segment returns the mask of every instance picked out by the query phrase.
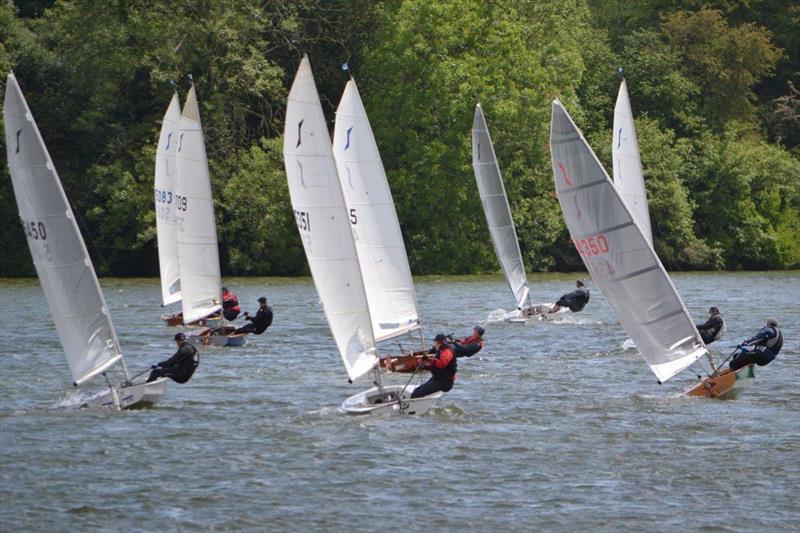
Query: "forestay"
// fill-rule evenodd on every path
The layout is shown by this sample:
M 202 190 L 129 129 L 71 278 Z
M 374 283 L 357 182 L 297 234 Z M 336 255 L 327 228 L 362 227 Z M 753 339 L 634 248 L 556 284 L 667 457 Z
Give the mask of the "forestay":
M 621 83 L 615 107 L 614 117 L 612 150 L 614 185 L 638 222 L 647 241 L 652 245 L 652 235 L 647 198 L 634 122 L 625 79 Z
M 335 165 L 330 138 L 308 59 L 305 55 L 300 64 L 289 94 L 286 114 L 283 152 L 292 206 L 314 282 L 332 333 L 349 376 L 352 381 L 370 371 L 378 362 L 367 299 L 349 219 Z
M 551 153 L 556 192 L 572 239 L 594 281 L 600 288 L 620 322 L 660 381 L 667 380 L 707 353 L 697 329 L 663 266 L 590 147 L 561 104 L 556 100 L 553 105 L 550 139 Z
M 419 328 L 419 313 L 408 259 L 393 199 L 375 140 L 355 82 L 351 79 L 347 84 L 337 110 L 333 146 L 334 155 L 367 296 L 373 331 L 377 341 L 389 339 Z
M 3 113 L 8 164 L 20 216 L 32 257 L 75 383 L 79 384 L 104 371 L 122 358 L 120 347 L 91 261 L 60 181 L 35 122 L 12 72 L 7 78 Z
M 181 300 L 180 285 L 180 268 L 178 254 L 175 185 L 177 170 L 176 157 L 181 113 L 178 95 L 174 94 L 163 119 L 157 150 L 155 166 L 155 205 L 159 262 L 163 305 L 168 305 Z
M 472 133 L 472 157 L 473 167 L 486 220 L 497 257 L 519 308 L 530 304 L 529 291 L 522 257 L 509 203 L 482 108 L 478 103 L 475 112 Z
M 178 173 L 175 185 L 175 205 L 177 224 L 177 238 L 184 323 L 192 322 L 208 316 L 221 309 L 221 282 L 216 229 L 209 172 L 195 89 L 192 85 L 187 97 L 179 124 L 178 143 L 176 156 Z

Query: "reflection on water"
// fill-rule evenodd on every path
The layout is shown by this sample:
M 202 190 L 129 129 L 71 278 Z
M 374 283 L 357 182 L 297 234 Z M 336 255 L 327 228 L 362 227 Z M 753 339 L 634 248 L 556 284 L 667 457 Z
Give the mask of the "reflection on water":
M 164 401 L 154 409 L 117 413 L 70 409 L 84 393 L 75 389 L 36 280 L 3 280 L 0 290 L 7 312 L 0 352 L 0 494 L 0 524 L 4 530 L 144 528 L 298 530 L 380 530 L 413 525 L 435 529 L 552 529 L 561 530 L 673 529 L 790 530 L 800 524 L 800 400 L 798 292 L 800 273 L 678 274 L 673 279 L 695 318 L 702 321 L 710 304 L 721 307 L 728 333 L 715 347 L 720 358 L 759 327 L 768 313 L 781 319 L 787 341 L 775 363 L 756 370 L 757 383 L 734 403 L 685 398 L 679 393 L 696 379 L 688 371 L 660 386 L 635 349 L 623 349 L 626 338 L 597 289 L 584 312 L 552 321 L 509 324 L 495 319 L 514 305 L 511 293 L 499 277 L 420 278 L 416 286 L 427 339 L 439 332 L 466 335 L 476 323 L 487 326 L 487 346 L 479 355 L 460 361 L 457 384 L 426 417 L 397 419 L 344 416 L 338 408 L 344 398 L 370 386 L 367 380 L 349 384 L 312 286 L 308 279 L 225 279 L 247 311 L 255 312 L 258 296 L 267 295 L 276 317 L 267 334 L 238 349 L 202 349 L 200 367 L 188 385 L 169 384 Z M 174 329 L 161 327 L 157 280 L 102 280 L 102 284 L 129 367 L 134 374 L 172 354 Z M 572 288 L 575 275 L 531 275 L 531 295 L 538 301 L 551 301 Z M 391 376 L 389 383 L 404 383 L 408 376 Z M 387 342 L 381 349 L 397 351 L 398 342 Z M 406 349 L 420 341 L 401 340 Z

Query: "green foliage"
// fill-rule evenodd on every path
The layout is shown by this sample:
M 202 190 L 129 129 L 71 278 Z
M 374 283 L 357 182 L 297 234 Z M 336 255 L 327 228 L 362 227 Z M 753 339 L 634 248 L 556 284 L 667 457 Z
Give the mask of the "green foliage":
M 797 79 L 800 74 L 800 7 L 777 0 L 593 1 L 590 9 L 586 1 L 500 0 L 491 3 L 466 0 L 276 0 L 269 2 L 207 0 L 179 3 L 130 2 L 126 0 L 0 1 L 0 70 L 14 69 L 57 168 L 96 266 L 105 275 L 151 275 L 157 272 L 153 203 L 153 157 L 161 119 L 175 84 L 183 97 L 190 72 L 197 86 L 209 158 L 224 273 L 290 275 L 308 272 L 291 213 L 280 151 L 287 89 L 302 52 L 310 52 L 325 112 L 331 120 L 346 77 L 339 65 L 348 61 L 359 84 L 389 178 L 414 273 L 465 273 L 497 270 L 471 166 L 470 130 L 475 103 L 482 102 L 502 168 L 527 268 L 538 270 L 583 268 L 569 241 L 555 196 L 547 143 L 551 99 L 561 98 L 604 162 L 609 160 L 612 117 L 619 79 L 617 67 L 624 67 L 636 120 L 657 251 L 666 264 L 687 268 L 785 268 L 800 265 L 800 188 Z M 0 222 L 6 229 L 6 252 L 0 258 L 0 276 L 33 273 L 5 164 L 0 177 Z

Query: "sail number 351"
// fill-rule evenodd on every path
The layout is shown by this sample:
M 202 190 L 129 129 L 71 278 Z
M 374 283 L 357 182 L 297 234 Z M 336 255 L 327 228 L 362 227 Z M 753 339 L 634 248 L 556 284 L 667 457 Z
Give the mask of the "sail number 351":
M 295 209 L 294 212 L 295 217 L 298 228 L 303 231 L 310 231 L 310 214 L 304 211 L 300 211 Z
M 604 254 L 609 251 L 609 246 L 608 241 L 605 235 L 601 234 L 596 236 L 588 237 L 583 239 L 573 240 L 575 246 L 581 256 L 596 256 Z

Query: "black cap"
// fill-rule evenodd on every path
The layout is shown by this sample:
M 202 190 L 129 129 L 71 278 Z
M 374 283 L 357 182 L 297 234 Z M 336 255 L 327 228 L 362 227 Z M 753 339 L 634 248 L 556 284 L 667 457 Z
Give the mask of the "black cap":
M 181 342 L 186 340 L 186 337 L 184 333 L 180 332 L 178 333 L 176 333 L 173 340 Z
M 440 333 L 435 336 L 434 341 L 443 342 L 447 341 L 446 340 L 446 336 L 444 334 Z
M 228 291 L 227 287 L 223 286 L 222 288 L 221 286 L 221 290 L 224 292 L 227 292 Z
M 709 313 L 716 314 L 717 314 L 720 312 L 718 308 L 718 307 L 713 306 L 709 308 Z
M 576 280 L 576 285 L 579 286 L 585 286 L 583 281 L 579 279 L 580 280 Z
M 484 335 L 485 331 L 485 329 L 481 326 L 477 325 L 474 327 L 474 331 L 478 333 L 478 335 L 482 337 Z
M 258 298 L 258 302 L 261 302 L 266 303 L 267 301 L 266 297 L 262 296 Z

